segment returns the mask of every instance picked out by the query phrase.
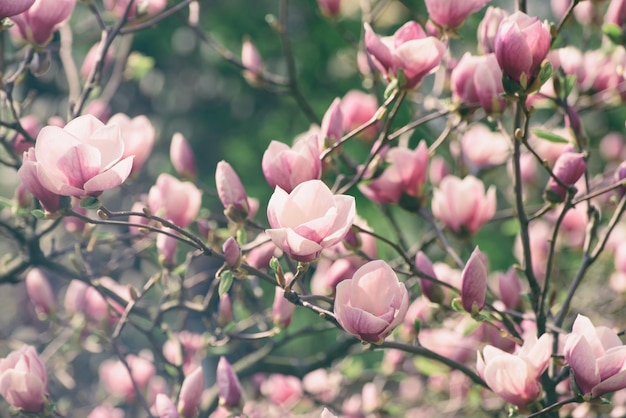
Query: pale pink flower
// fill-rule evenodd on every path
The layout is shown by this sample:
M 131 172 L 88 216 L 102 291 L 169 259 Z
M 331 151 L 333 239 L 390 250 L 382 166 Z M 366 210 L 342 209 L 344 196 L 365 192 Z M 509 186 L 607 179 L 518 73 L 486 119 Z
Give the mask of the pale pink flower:
M 155 375 L 156 369 L 151 361 L 135 355 L 129 354 L 125 359 L 130 369 L 130 374 L 124 364 L 119 360 L 106 360 L 102 362 L 99 368 L 99 374 L 100 380 L 109 394 L 116 397 L 131 401 L 135 398 L 135 389 L 133 384 L 133 380 L 140 390 L 146 389 L 151 378 Z
M 38 45 L 45 45 L 50 42 L 53 33 L 59 28 L 68 20 L 72 13 L 76 4 L 76 0 L 58 0 L 54 1 L 44 0 L 35 0 L 34 4 L 25 11 L 17 15 L 12 16 L 11 19 L 16 25 L 19 31 L 21 38 L 30 43 Z
M 626 23 L 626 1 L 622 0 L 611 0 L 609 7 L 604 17 L 604 22 L 610 24 L 614 24 L 621 27 Z
M 487 257 L 481 252 L 477 246 L 472 253 L 463 270 L 461 276 L 461 295 L 462 305 L 465 310 L 470 313 L 478 312 L 484 308 L 486 296 L 487 284 Z
M 38 314 L 43 315 L 48 315 L 56 311 L 57 305 L 56 298 L 51 286 L 46 272 L 39 268 L 31 268 L 26 276 L 25 281 L 27 293 L 31 302 L 35 307 Z
M 537 399 L 541 392 L 540 377 L 549 364 L 552 350 L 552 337 L 547 333 L 538 338 L 528 335 L 524 344 L 515 354 L 510 354 L 490 345 L 486 346 L 478 356 L 476 365 L 478 373 L 485 381 L 491 390 L 506 401 L 521 408 Z
M 515 81 L 520 82 L 523 76 L 529 85 L 537 74 L 540 66 L 550 50 L 551 40 L 550 30 L 547 23 L 541 21 L 536 17 L 531 17 L 519 11 L 501 20 L 494 44 L 494 50 L 499 65 L 503 72 Z
M 222 247 L 224 258 L 226 263 L 229 267 L 234 268 L 238 267 L 241 261 L 241 249 L 235 238 L 231 236 L 224 243 Z
M 202 198 L 202 193 L 192 182 L 182 182 L 174 177 L 166 173 L 162 173 L 157 179 L 156 184 L 150 190 L 148 196 L 148 206 L 153 214 L 157 215 L 166 219 L 176 225 L 183 228 L 187 227 L 196 217 L 200 209 Z
M 271 228 L 265 231 L 277 246 L 296 260 L 306 262 L 314 260 L 319 257 L 322 250 L 340 242 L 345 236 L 352 225 L 356 214 L 355 201 L 352 196 L 342 195 L 333 195 L 329 188 L 320 180 L 309 180 L 298 185 L 290 194 L 277 187 L 269 201 L 267 211 L 268 220 Z
M 163 346 L 163 355 L 167 361 L 177 366 L 182 366 L 184 374 L 188 375 L 200 366 L 201 360 L 203 355 L 202 350 L 205 344 L 201 335 L 184 330 L 175 335 L 175 337 L 165 342 Z
M 31 148 L 24 153 L 22 164 L 17 173 L 21 180 L 24 188 L 31 194 L 38 199 L 44 209 L 49 213 L 56 213 L 60 208 L 60 198 L 59 194 L 52 192 L 41 183 L 38 173 L 40 165 L 36 158 L 36 153 L 35 148 Z
M 484 109 L 487 114 L 500 113 L 505 109 L 506 101 L 503 96 L 504 90 L 502 83 L 502 72 L 498 66 L 495 54 L 490 54 L 478 56 L 473 56 L 467 51 L 452 71 L 450 80 L 453 97 L 458 102 L 470 106 L 479 105 Z
M 37 137 L 42 127 L 39 122 L 38 118 L 33 115 L 27 115 L 27 116 L 20 118 L 20 123 L 23 129 L 28 133 L 30 137 L 35 138 Z M 21 157 L 23 153 L 34 146 L 34 142 L 27 140 L 21 133 L 17 133 L 13 141 L 13 150 L 16 156 Z
M 255 85 L 261 81 L 261 75 L 264 69 L 264 66 L 262 58 L 257 48 L 249 39 L 245 39 L 242 44 L 241 60 L 242 64 L 245 68 L 244 73 L 244 77 L 250 84 Z
M 216 373 L 216 377 L 219 393 L 220 403 L 225 406 L 231 408 L 241 406 L 243 402 L 242 395 L 242 388 L 239 380 L 231 365 L 225 357 L 220 357 L 217 367 Z
M 426 328 L 421 330 L 418 336 L 420 344 L 426 348 L 452 360 L 459 362 L 465 362 L 469 360 L 475 351 L 478 342 L 474 336 L 468 336 L 464 334 L 464 327 L 455 326 L 457 327 L 440 328 L 430 329 Z
M 118 408 L 113 407 L 111 404 L 106 403 L 101 405 L 100 405 L 93 409 L 87 417 L 88 418 L 124 418 L 125 414 L 123 410 Z M 166 418 L 164 417 L 158 417 L 161 418 Z
M 286 328 L 290 325 L 295 309 L 295 305 L 289 301 L 284 296 L 284 289 L 275 286 L 275 294 L 272 311 L 272 320 L 274 324 L 282 328 Z M 293 280 L 293 275 L 290 273 L 286 273 L 284 278 L 288 281 Z
M 179 396 L 178 409 L 180 411 L 180 415 L 184 418 L 192 418 L 196 416 L 200 404 L 203 392 L 205 387 L 203 370 L 202 367 L 198 367 L 192 372 L 186 376 L 182 384 Z
M 450 174 L 450 169 L 447 164 L 444 158 L 438 155 L 434 155 L 430 160 L 429 173 L 429 179 L 432 185 L 438 187 L 442 179 Z
M 157 253 L 159 258 L 159 262 L 163 265 L 169 267 L 173 267 L 176 263 L 176 254 L 178 241 L 175 237 L 162 233 L 158 233 L 156 239 L 156 245 Z M 176 233 L 175 231 L 169 228 L 163 228 L 164 232 Z
M 486 194 L 482 181 L 472 176 L 468 176 L 463 179 L 453 176 L 447 176 L 441 182 L 439 188 L 435 190 L 432 201 L 432 214 L 455 233 L 466 233 L 475 234 L 483 225 L 494 216 L 496 208 L 496 198 L 494 186 L 490 186 Z
M 102 65 L 103 70 L 107 70 L 109 66 L 114 57 L 114 49 L 111 45 L 107 50 L 107 52 L 104 57 L 101 57 L 104 44 L 99 41 L 92 46 L 87 53 L 84 59 L 80 70 L 80 74 L 84 79 L 88 79 L 93 71 L 97 68 L 98 65 Z M 100 58 L 102 58 L 104 62 L 101 64 Z
M 335 98 L 325 113 L 322 120 L 318 138 L 320 142 L 319 147 L 320 151 L 321 151 L 340 140 L 343 134 L 344 129 L 343 116 L 340 98 Z
M 491 131 L 486 125 L 480 124 L 476 124 L 463 134 L 460 140 L 461 146 L 461 156 L 471 173 L 476 173 L 482 170 L 503 164 L 507 161 L 512 152 L 511 145 L 508 138 L 498 132 Z
M 385 161 L 388 165 L 381 175 L 368 183 L 358 187 L 364 195 L 369 199 L 375 202 L 382 203 L 399 203 L 403 194 L 416 198 L 421 198 L 428 174 L 428 148 L 425 141 L 421 141 L 415 151 L 404 147 L 395 147 L 388 151 L 385 156 Z
M 48 384 L 47 374 L 43 363 L 34 347 L 30 346 L 23 346 L 20 349 L 12 352 L 5 358 L 0 359 L 0 393 L 10 405 L 19 408 L 25 412 L 41 412 L 47 400 Z
M 522 301 L 522 286 L 516 271 L 512 266 L 507 272 L 498 274 L 498 285 L 500 298 L 507 308 L 513 310 L 517 309 Z
M 154 407 L 156 414 L 159 418 L 179 418 L 179 414 L 175 404 L 168 396 L 160 392 L 156 397 Z
M 289 408 L 299 401 L 303 395 L 302 381 L 294 376 L 279 374 L 270 374 L 261 382 L 261 392 L 264 396 L 268 397 L 270 401 L 285 408 Z
M 483 8 L 483 7 L 492 0 L 469 0 L 460 2 L 456 0 L 424 0 L 430 19 L 439 26 L 448 29 L 455 29 L 461 26 L 469 16 Z
M 510 14 L 505 10 L 497 7 L 489 6 L 483 18 L 478 26 L 477 33 L 478 43 L 480 48 L 484 54 L 489 54 L 495 52 L 494 45 L 496 34 L 501 21 Z
M 338 322 L 345 330 L 363 341 L 375 343 L 381 343 L 403 320 L 409 306 L 409 297 L 405 286 L 398 279 L 395 273 L 388 264 L 381 260 L 376 260 L 368 263 L 357 270 L 352 279 L 342 281 L 337 286 L 334 307 L 334 312 Z
M 302 380 L 303 388 L 309 393 L 313 394 L 314 397 L 320 401 L 326 404 L 332 403 L 341 390 L 342 375 L 339 371 L 330 372 L 324 368 L 320 368 L 310 372 L 305 375 Z
M 604 326 L 594 327 L 589 318 L 579 314 L 573 324 L 572 331 L 566 338 L 564 350 L 565 358 L 573 372 L 576 384 L 583 394 L 590 394 L 593 398 L 622 389 L 626 387 L 626 348 L 614 331 Z
M 156 133 L 155 128 L 147 117 L 143 115 L 136 116 L 132 119 L 123 113 L 119 113 L 112 116 L 107 123 L 107 127 L 116 124 L 119 126 L 124 144 L 124 149 L 123 158 L 130 156 L 134 156 L 131 175 L 137 174 L 141 169 L 150 155 L 155 141 Z
M 423 78 L 435 70 L 439 65 L 447 48 L 445 44 L 433 37 L 428 37 L 418 22 L 410 21 L 405 24 L 391 37 L 378 37 L 369 24 L 365 22 L 365 47 L 375 64 L 388 80 L 397 79 L 399 69 L 403 71 L 406 81 L 405 87 L 410 89 L 417 86 Z
M 423 295 L 431 301 L 437 303 L 442 303 L 444 294 L 443 296 L 442 290 L 439 285 L 435 283 L 432 279 L 438 279 L 431 261 L 426 254 L 420 251 L 416 254 L 415 261 L 415 265 L 418 270 L 418 276 L 420 279 L 420 284 Z
M 307 139 L 296 142 L 293 147 L 277 141 L 272 141 L 263 155 L 262 162 L 262 167 L 263 173 L 269 185 L 273 188 L 277 186 L 289 193 L 299 184 L 308 180 L 318 179 L 321 177 L 322 167 L 319 155 L 317 140 L 315 136 L 312 136 Z
M 183 178 L 194 180 L 197 176 L 197 169 L 193 150 L 184 136 L 180 133 L 175 133 L 172 138 L 170 146 L 170 160 L 176 172 Z
M 345 94 L 341 101 L 341 110 L 343 117 L 343 130 L 349 132 L 359 127 L 372 119 L 378 110 L 378 101 L 375 95 L 365 93 L 358 90 L 351 90 Z M 379 124 L 377 123 L 362 131 L 359 135 L 366 140 L 371 140 L 375 138 L 377 134 Z
M 133 156 L 123 158 L 124 145 L 119 126 L 115 125 L 106 126 L 92 115 L 85 115 L 75 119 L 62 128 L 51 126 L 44 127 L 39 134 L 34 148 L 37 164 L 37 176 L 42 185 L 52 192 L 60 195 L 80 197 L 89 196 L 98 196 L 102 191 L 117 187 L 124 182 L 130 173 L 133 162 Z

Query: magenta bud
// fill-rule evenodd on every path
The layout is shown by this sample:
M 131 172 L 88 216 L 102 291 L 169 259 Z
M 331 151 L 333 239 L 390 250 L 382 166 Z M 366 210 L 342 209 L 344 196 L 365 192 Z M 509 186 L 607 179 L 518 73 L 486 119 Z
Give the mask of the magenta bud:
M 232 268 L 236 268 L 240 265 L 241 261 L 241 249 L 235 238 L 231 236 L 224 243 L 222 248 L 225 259 L 227 265 Z
M 484 254 L 476 247 L 467 262 L 461 276 L 461 299 L 463 308 L 468 312 L 473 314 L 483 309 L 485 305 L 487 285 L 487 260 Z
M 326 112 L 322 120 L 320 138 L 325 141 L 325 145 L 331 145 L 340 140 L 343 134 L 343 116 L 341 108 L 341 98 L 335 98 Z
M 499 8 L 490 6 L 485 13 L 483 18 L 478 26 L 477 35 L 479 46 L 483 53 L 487 54 L 495 52 L 494 43 L 497 31 L 501 21 L 508 16 L 508 12 L 506 10 Z
M 483 8 L 490 0 L 467 0 L 460 2 L 456 0 L 425 0 L 425 4 L 431 20 L 441 27 L 448 29 L 455 29 L 461 26 L 468 17 L 472 14 Z
M 444 296 L 441 287 L 432 281 L 431 278 L 437 279 L 437 276 L 434 270 L 431 260 L 421 251 L 416 254 L 415 260 L 415 264 L 419 272 L 429 277 L 424 277 L 420 276 L 420 284 L 422 289 L 422 293 L 432 302 L 437 303 L 441 303 Z
M 53 2 L 42 0 L 38 0 L 29 8 L 18 15 L 14 15 L 11 19 L 16 25 L 20 36 L 26 42 L 37 45 L 46 45 L 51 41 L 53 33 L 65 23 L 70 17 L 76 4 L 76 0 L 58 0 Z M 23 3 L 21 0 L 15 3 Z
M 38 268 L 32 268 L 26 275 L 25 281 L 27 293 L 36 310 L 38 315 L 46 316 L 54 312 L 57 307 L 56 299 L 53 291 L 50 285 L 47 274 L 42 270 Z
M 220 326 L 224 327 L 229 324 L 233 321 L 233 312 L 232 303 L 229 295 L 226 293 L 219 297 L 218 313 L 218 317 L 217 321 Z
M 567 152 L 558 157 L 552 170 L 554 175 L 565 185 L 569 187 L 574 185 L 581 177 L 584 173 L 586 169 L 585 155 L 581 153 Z M 564 201 L 568 191 L 555 181 L 551 176 L 546 187 L 545 195 L 546 199 L 550 202 L 556 203 Z
M 221 161 L 217 164 L 215 178 L 218 195 L 225 209 L 224 213 L 228 218 L 234 222 L 239 223 L 243 222 L 248 216 L 250 209 L 246 192 L 242 183 L 239 177 L 230 164 L 224 161 Z
M 272 319 L 274 324 L 282 328 L 286 328 L 290 325 L 295 309 L 295 305 L 293 304 L 284 297 L 284 290 L 279 287 L 275 287 L 275 295 L 272 312 Z M 287 282 L 291 280 L 293 276 L 289 273 L 285 274 Z
M 2 19 L 19 14 L 25 11 L 30 8 L 33 4 L 35 0 L 15 0 L 11 1 L 5 1 L 0 4 L 0 19 Z
M 218 363 L 216 374 L 216 377 L 219 393 L 220 404 L 229 408 L 236 408 L 241 406 L 242 402 L 242 391 L 240 382 L 232 367 L 225 357 L 221 357 Z
M 185 378 L 182 384 L 179 397 L 178 409 L 182 418 L 192 418 L 196 416 L 201 400 L 205 385 L 202 367 L 198 367 Z
M 170 159 L 177 173 L 183 178 L 194 180 L 197 176 L 197 169 L 193 151 L 189 143 L 181 133 L 175 133 L 172 138 L 170 146 Z
M 341 7 L 341 0 L 318 0 L 318 5 L 322 14 L 329 18 L 335 18 L 339 15 Z

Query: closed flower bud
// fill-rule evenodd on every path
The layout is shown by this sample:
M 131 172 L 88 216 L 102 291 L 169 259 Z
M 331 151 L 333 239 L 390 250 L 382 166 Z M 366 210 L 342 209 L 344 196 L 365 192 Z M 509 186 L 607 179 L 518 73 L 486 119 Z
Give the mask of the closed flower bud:
M 626 166 L 626 161 L 623 161 L 617 168 L 614 175 L 614 180 L 617 182 L 626 182 Z M 626 183 L 625 183 L 616 189 L 617 196 L 618 195 L 621 199 L 626 193 Z
M 241 385 L 237 376 L 229 363 L 225 357 L 221 357 L 218 363 L 216 374 L 217 386 L 218 386 L 220 403 L 222 405 L 229 408 L 237 408 L 241 406 L 242 402 L 242 392 Z
M 226 161 L 221 161 L 217 164 L 215 177 L 217 192 L 220 199 L 224 207 L 224 212 L 227 217 L 234 222 L 239 223 L 243 222 L 248 216 L 250 209 L 247 195 L 243 185 L 239 177 L 232 167 Z
M 502 81 L 502 71 L 499 69 L 495 55 L 491 54 L 479 56 L 473 56 L 466 52 L 452 71 L 451 76 L 451 87 L 453 96 L 457 102 L 470 106 L 479 105 L 484 109 L 487 114 L 500 113 L 505 109 L 506 101 L 502 95 L 504 92 Z
M 56 298 L 50 284 L 46 273 L 42 270 L 38 268 L 32 268 L 26 275 L 25 281 L 27 293 L 39 316 L 40 315 L 46 316 L 52 313 L 56 310 L 57 306 Z
M 476 247 L 467 262 L 462 272 L 461 278 L 462 282 L 461 287 L 461 299 L 463 308 L 468 312 L 474 314 L 478 312 L 484 308 L 486 296 L 487 284 L 487 260 L 484 254 Z
M 181 133 L 175 133 L 172 138 L 170 148 L 170 159 L 177 173 L 183 178 L 194 180 L 197 176 L 197 171 L 195 159 L 193 151 L 189 143 Z
M 233 312 L 232 303 L 229 295 L 226 293 L 219 297 L 218 313 L 218 317 L 217 322 L 221 327 L 225 327 L 233 321 Z
M 489 7 L 486 12 L 482 20 L 478 26 L 477 36 L 480 49 L 481 49 L 484 54 L 489 54 L 495 52 L 494 44 L 497 31 L 501 21 L 508 16 L 508 12 L 503 9 L 495 7 Z
M 222 248 L 226 263 L 229 267 L 233 268 L 237 268 L 241 261 L 241 249 L 239 245 L 234 237 L 229 237 L 224 243 Z
M 284 297 L 284 290 L 279 287 L 275 287 L 275 296 L 272 309 L 272 319 L 274 324 L 282 328 L 286 328 L 290 325 L 296 306 Z M 285 276 L 288 283 L 294 276 L 290 273 L 286 273 Z
M 420 276 L 420 285 L 422 289 L 422 293 L 432 302 L 437 303 L 441 303 L 444 297 L 443 292 L 440 286 L 432 281 L 432 279 L 437 279 L 437 276 L 434 270 L 431 260 L 421 251 L 417 253 L 415 260 L 415 265 L 419 272 L 418 273 L 422 273 L 429 277 L 424 277 Z
M 178 407 L 181 417 L 186 418 L 192 418 L 196 416 L 201 400 L 205 385 L 203 371 L 202 367 L 198 367 L 193 372 L 186 376 L 182 384 L 179 397 Z
M 159 257 L 159 262 L 164 266 L 170 267 L 174 266 L 176 262 L 176 258 L 177 244 L 178 240 L 175 238 L 160 232 L 157 236 L 156 243 L 157 252 Z M 175 232 L 167 227 L 166 230 L 170 232 Z
M 33 4 L 35 0 L 13 0 L 11 1 L 7 1 L 1 2 L 0 7 L 0 20 L 5 18 L 19 14 L 25 11 L 30 8 Z
M 341 7 L 341 0 L 318 0 L 318 5 L 323 15 L 330 18 L 335 18 L 339 15 Z
M 320 140 L 325 141 L 319 149 L 323 149 L 335 143 L 340 140 L 343 134 L 343 114 L 341 108 L 341 98 L 335 98 L 326 112 L 322 120 L 320 135 Z
M 552 171 L 555 176 L 566 186 L 571 187 L 580 179 L 586 170 L 585 156 L 581 153 L 565 152 L 556 161 Z M 568 191 L 560 185 L 554 178 L 550 177 L 546 188 L 545 195 L 546 199 L 550 202 L 556 203 L 564 201 Z
M 176 407 L 172 400 L 166 395 L 162 393 L 156 395 L 154 408 L 158 418 L 179 418 L 180 416 Z
M 244 77 L 250 84 L 255 85 L 259 84 L 262 81 L 261 76 L 264 66 L 261 56 L 257 49 L 249 39 L 245 39 L 242 45 L 241 60 L 243 65 L 246 69 L 244 71 Z
M 510 268 L 507 272 L 498 275 L 498 282 L 500 298 L 508 309 L 514 310 L 518 308 L 522 301 L 522 288 L 521 283 L 514 268 Z

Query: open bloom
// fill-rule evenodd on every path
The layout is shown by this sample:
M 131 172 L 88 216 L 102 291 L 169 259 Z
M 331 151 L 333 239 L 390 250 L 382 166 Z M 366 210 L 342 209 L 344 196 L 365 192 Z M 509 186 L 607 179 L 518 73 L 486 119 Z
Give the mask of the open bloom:
M 194 219 L 197 215 L 201 205 L 202 193 L 192 182 L 182 182 L 169 174 L 163 173 L 157 178 L 156 185 L 151 188 L 148 195 L 148 206 L 153 213 L 162 217 L 183 228 L 187 227 Z
M 475 233 L 495 214 L 496 204 L 495 188 L 491 185 L 486 194 L 482 181 L 472 176 L 468 176 L 463 179 L 453 176 L 447 176 L 441 181 L 439 189 L 435 190 L 432 202 L 432 211 L 434 216 L 441 221 L 449 228 L 456 233 L 467 232 L 471 234 Z
M 446 45 L 434 37 L 428 37 L 418 22 L 410 21 L 405 24 L 390 37 L 378 37 L 369 24 L 365 23 L 365 47 L 375 64 L 388 80 L 397 79 L 398 71 L 402 70 L 406 79 L 406 88 L 415 88 L 425 76 L 434 71 L 439 65 L 446 50 Z
M 108 121 L 106 125 L 118 125 L 120 129 L 124 143 L 124 150 L 123 157 L 134 155 L 133 165 L 131 175 L 138 173 L 141 169 L 149 157 L 154 145 L 156 134 L 155 129 L 151 122 L 145 115 L 141 115 L 131 118 L 122 113 L 114 114 Z
M 374 343 L 380 343 L 403 321 L 409 306 L 409 297 L 405 286 L 398 279 L 395 273 L 387 263 L 381 260 L 376 260 L 368 263 L 357 270 L 352 278 L 341 282 L 337 285 L 334 308 L 334 312 L 340 325 L 351 334 L 364 341 Z
M 319 157 L 318 146 L 316 136 L 297 141 L 292 148 L 286 144 L 276 141 L 272 141 L 263 155 L 262 164 L 263 173 L 269 185 L 274 188 L 278 186 L 289 193 L 299 184 L 307 180 L 319 179 L 322 171 L 322 166 Z
M 46 45 L 51 39 L 53 33 L 69 19 L 75 7 L 76 0 L 58 0 L 54 1 L 44 0 L 36 0 L 32 6 L 20 14 L 11 17 L 11 20 L 16 24 L 20 36 L 27 42 L 39 45 Z M 20 1 L 12 3 L 24 3 Z M 6 1 L 2 3 L 10 3 Z
M 352 225 L 356 214 L 355 201 L 352 196 L 340 195 L 333 195 L 329 188 L 321 180 L 309 180 L 298 185 L 290 194 L 277 186 L 268 204 L 267 213 L 269 223 L 272 228 L 265 231 L 277 246 L 297 261 L 308 262 L 318 258 L 322 250 L 336 244 L 342 240 Z
M 519 348 L 516 354 L 510 354 L 490 345 L 486 346 L 481 354 L 479 351 L 476 365 L 478 373 L 492 390 L 499 396 L 508 402 L 522 408 L 537 398 L 541 392 L 540 377 L 549 364 L 551 353 L 552 337 L 548 334 L 544 334 L 538 339 L 532 336 L 528 336 L 523 346 Z
M 469 53 L 465 53 L 459 62 L 452 71 L 451 76 L 451 87 L 453 96 L 455 100 L 467 105 L 479 105 L 489 114 L 502 112 L 507 102 L 501 94 L 505 92 L 502 83 L 502 72 L 498 66 L 496 58 L 494 54 L 490 54 L 479 56 L 473 56 Z
M 478 11 L 492 0 L 468 0 L 464 1 L 452 0 L 425 0 L 425 4 L 431 20 L 439 26 L 448 29 L 454 29 L 462 25 L 468 16 Z
M 594 398 L 626 387 L 626 348 L 615 332 L 605 326 L 594 327 L 589 318 L 579 314 L 574 322 L 571 333 L 567 336 L 564 349 L 565 358 L 573 371 L 576 384 L 583 394 L 590 394 Z
M 529 84 L 535 76 L 542 62 L 546 57 L 550 49 L 551 39 L 550 31 L 547 23 L 541 21 L 536 17 L 532 17 L 520 12 L 516 12 L 501 21 L 494 43 L 494 49 L 498 63 L 503 72 L 514 80 L 519 82 L 523 74 Z
M 21 409 L 26 412 L 39 412 L 43 410 L 47 395 L 47 388 L 48 382 L 46 370 L 34 347 L 30 346 L 23 346 L 21 349 L 11 352 L 6 358 L 0 359 L 0 393 L 10 405 Z
M 118 186 L 124 182 L 129 175 L 133 164 L 133 156 L 123 158 L 124 150 L 124 144 L 118 125 L 105 125 L 93 116 L 85 115 L 75 119 L 62 128 L 55 126 L 47 126 L 40 131 L 35 146 L 35 156 L 37 163 L 37 176 L 42 186 L 54 193 L 59 195 L 80 197 L 89 196 L 98 196 L 101 192 Z
M 48 212 L 53 213 L 58 211 L 60 207 L 59 194 L 52 192 L 42 185 L 38 175 L 38 168 L 39 164 L 36 159 L 35 148 L 31 148 L 24 153 L 22 165 L 18 171 L 18 175 L 20 178 L 25 189 L 38 199 L 43 207 Z

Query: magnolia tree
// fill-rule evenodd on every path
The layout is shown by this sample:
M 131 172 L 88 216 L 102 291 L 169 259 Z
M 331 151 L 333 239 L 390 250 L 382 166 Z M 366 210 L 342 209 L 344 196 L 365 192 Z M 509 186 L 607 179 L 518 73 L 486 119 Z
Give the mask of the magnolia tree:
M 526 0 L 500 8 L 486 0 L 427 0 L 412 7 L 407 2 L 318 0 L 314 19 L 330 22 L 346 39 L 348 61 L 360 80 L 360 89 L 336 92 L 320 111 L 302 91 L 291 17 L 297 2 L 277 0 L 276 11 L 260 11 L 275 33 L 281 56 L 263 57 L 254 45 L 258 38 L 244 38 L 240 53 L 228 48 L 201 23 L 210 6 L 199 0 L 10 0 L 0 0 L 2 85 L 0 106 L 2 185 L 0 284 L 3 316 L 0 343 L 0 416 L 85 417 L 230 417 L 623 416 L 626 412 L 626 357 L 620 313 L 626 286 L 626 229 L 621 219 L 626 206 L 626 141 L 611 119 L 623 124 L 623 102 L 626 98 L 626 1 L 552 0 L 551 8 L 530 14 Z M 310 120 L 311 128 L 295 138 L 253 138 L 269 144 L 252 169 L 235 160 L 218 162 L 213 180 L 199 178 L 200 156 L 180 132 L 171 137 L 168 162 L 151 151 L 155 141 L 166 142 L 148 115 L 112 113 L 124 74 L 137 65 L 132 36 L 156 30 L 163 24 L 178 25 L 209 46 L 253 87 L 275 93 Z M 65 80 L 52 106 L 37 105 L 57 84 L 45 76 L 52 65 Z M 72 49 L 89 30 L 100 39 L 86 55 Z M 267 194 L 247 195 L 245 184 L 263 176 Z M 152 160 L 159 173 L 153 177 L 145 172 Z

